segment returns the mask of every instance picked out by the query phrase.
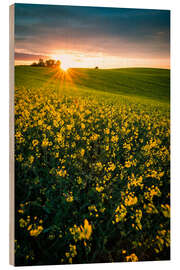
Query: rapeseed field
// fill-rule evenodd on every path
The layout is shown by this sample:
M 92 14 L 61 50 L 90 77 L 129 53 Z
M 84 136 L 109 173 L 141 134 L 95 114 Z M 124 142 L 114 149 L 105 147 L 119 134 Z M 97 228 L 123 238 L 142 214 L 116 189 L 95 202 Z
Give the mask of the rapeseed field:
M 45 70 L 38 68 L 29 68 L 32 72 L 27 72 L 28 68 L 19 67 L 16 73 L 15 102 L 15 190 L 16 194 L 15 211 L 15 253 L 16 265 L 66 264 L 75 263 L 120 262 L 131 262 L 153 260 L 168 260 L 170 244 L 170 124 L 168 95 L 161 99 L 160 93 L 155 99 L 155 89 L 151 98 L 147 95 L 151 92 L 148 87 L 148 94 L 142 95 L 142 86 L 140 94 L 125 94 L 125 89 L 119 94 L 117 84 L 114 88 L 104 91 L 106 84 L 101 92 L 95 72 L 102 72 L 93 70 L 95 74 L 91 82 L 88 70 L 86 74 L 86 86 L 80 83 L 83 71 L 75 84 L 69 80 L 64 80 L 62 84 L 62 76 L 54 76 L 55 83 L 46 79 Z M 33 75 L 38 82 L 36 87 L 33 81 Z M 152 88 L 156 87 L 153 81 Z M 167 91 L 168 87 L 161 88 Z M 88 88 L 88 78 L 90 87 Z

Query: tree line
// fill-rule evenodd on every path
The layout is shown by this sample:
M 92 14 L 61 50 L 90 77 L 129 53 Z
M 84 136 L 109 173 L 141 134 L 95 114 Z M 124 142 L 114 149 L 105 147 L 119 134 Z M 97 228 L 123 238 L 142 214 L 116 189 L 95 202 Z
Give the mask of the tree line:
M 31 66 L 36 67 L 55 67 L 53 68 L 58 67 L 60 67 L 61 63 L 59 60 L 55 61 L 57 60 L 49 59 L 45 61 L 44 60 L 40 58 L 38 62 L 33 62 L 31 65 Z

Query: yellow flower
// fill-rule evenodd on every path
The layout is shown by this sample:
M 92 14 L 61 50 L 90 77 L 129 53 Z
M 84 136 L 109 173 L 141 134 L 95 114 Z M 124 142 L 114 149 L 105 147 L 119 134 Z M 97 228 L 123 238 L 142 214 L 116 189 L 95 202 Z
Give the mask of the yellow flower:
M 30 155 L 28 159 L 30 163 L 31 164 L 32 164 L 34 160 L 34 158 L 31 154 L 31 157 Z
M 61 133 L 59 131 L 56 135 L 56 140 L 58 143 L 62 143 L 63 141 L 63 137 Z
M 129 161 L 125 161 L 125 167 L 127 167 L 127 168 L 131 167 L 131 162 Z
M 101 192 L 105 189 L 102 187 L 96 186 L 96 190 L 99 192 Z
M 138 186 L 142 188 L 143 186 L 143 182 L 142 184 L 143 179 L 141 175 L 139 178 L 135 178 L 135 176 L 133 172 L 131 176 L 132 177 L 128 177 L 128 186 L 127 184 L 129 190 L 131 187 L 132 186 L 136 186 L 134 187 Z
M 30 231 L 30 236 L 36 237 L 43 231 L 43 227 L 41 226 L 35 226 L 35 228 L 31 230 Z
M 49 140 L 46 138 L 44 138 L 42 142 L 42 147 L 46 147 L 50 145 Z
M 124 143 L 123 148 L 128 150 L 129 152 L 131 149 L 131 145 L 126 143 Z
M 65 177 L 67 175 L 67 171 L 63 168 L 61 169 L 56 171 L 57 175 L 62 176 L 60 177 Z
M 114 163 L 110 162 L 109 161 L 109 165 L 108 170 L 110 171 L 114 171 L 116 167 L 116 165 Z
M 126 256 L 126 261 L 129 262 L 137 262 L 138 260 L 138 258 L 135 253 L 130 254 L 132 255 Z
M 39 143 L 38 140 L 36 140 L 36 139 L 32 141 L 32 144 L 34 147 Z
M 23 228 L 27 226 L 27 221 L 25 221 L 22 217 L 19 221 L 19 224 L 21 228 Z
M 146 212 L 146 213 L 151 214 L 157 214 L 158 212 L 158 211 L 154 205 L 155 204 L 149 203 L 147 205 L 143 204 L 145 205 L 143 206 Z
M 80 240 L 89 240 L 92 233 L 92 227 L 89 223 L 87 219 L 85 219 L 84 222 L 84 227 L 82 224 L 79 228 L 77 225 L 74 225 L 74 227 L 69 229 L 71 233 L 72 234 L 75 241 Z
M 85 153 L 85 151 L 86 150 L 82 149 L 80 151 L 81 156 L 83 157 Z
M 33 224 L 29 225 L 27 229 L 28 231 L 31 230 L 32 226 L 32 225 Z
M 109 128 L 106 128 L 104 131 L 104 133 L 108 135 L 110 132 Z
M 94 133 L 90 138 L 90 140 L 95 141 L 99 138 L 99 135 Z
M 23 154 L 19 154 L 16 159 L 17 161 L 22 162 L 24 159 L 22 155 Z
M 77 179 L 77 183 L 80 185 L 82 182 L 82 178 L 79 176 Z
M 126 196 L 125 201 L 125 205 L 127 206 L 131 206 L 136 204 L 138 200 L 136 196 L 132 195 L 130 195 L 130 194 Z
M 135 220 L 137 225 L 136 226 L 137 231 L 138 230 L 142 230 L 141 220 L 142 216 L 142 212 L 139 208 L 139 210 L 136 210 L 136 219 Z
M 69 194 L 64 194 L 66 198 L 66 201 L 69 202 L 73 202 L 74 199 L 71 191 Z
M 70 131 L 72 129 L 73 125 L 67 125 L 67 130 Z
M 43 121 L 42 120 L 38 120 L 38 124 L 40 127 L 43 123 Z
M 89 223 L 87 219 L 85 219 L 84 222 L 84 228 L 81 224 L 80 229 L 81 227 L 80 237 L 81 239 L 85 239 L 89 240 L 90 237 L 92 232 L 92 227 Z
M 111 141 L 115 143 L 117 143 L 119 139 L 117 135 L 113 136 L 112 135 Z
M 90 216 L 95 215 L 93 216 L 98 217 L 99 216 L 97 212 L 98 212 L 98 211 L 95 205 L 92 205 L 88 207 L 88 209 L 90 212 Z
M 77 245 L 71 245 L 70 243 L 69 248 L 70 246 L 70 252 L 72 257 L 75 257 L 77 255 L 76 246 Z
M 23 209 L 19 209 L 18 212 L 22 214 L 24 213 L 24 210 Z
M 73 202 L 73 196 L 68 196 L 66 199 L 67 202 Z
M 127 211 L 124 205 L 122 204 L 116 208 L 115 213 L 115 219 L 116 223 L 117 223 L 123 220 L 125 217 L 127 213 Z
M 85 124 L 83 123 L 81 123 L 81 128 L 84 129 L 85 129 Z
M 164 217 L 169 218 L 170 218 L 170 206 L 167 204 L 163 205 L 163 203 L 161 206 L 162 212 L 164 216 Z

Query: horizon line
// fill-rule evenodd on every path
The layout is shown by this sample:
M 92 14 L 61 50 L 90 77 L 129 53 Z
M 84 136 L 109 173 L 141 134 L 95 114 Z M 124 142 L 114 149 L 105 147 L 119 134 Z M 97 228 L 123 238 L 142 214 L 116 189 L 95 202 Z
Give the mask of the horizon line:
M 111 67 L 113 68 L 106 67 L 108 68 L 102 67 L 104 68 L 98 67 L 98 69 L 103 70 L 121 69 L 132 69 L 134 68 L 139 69 L 143 68 L 144 69 L 160 69 L 171 70 L 171 68 L 169 67 L 165 68 L 167 67 L 155 67 L 151 66 L 153 67 L 136 66 L 129 66 L 125 67 L 113 67 L 115 68 Z M 93 70 L 97 67 L 70 67 L 67 69 L 91 69 Z M 14 64 L 14 67 L 24 66 L 29 67 L 37 68 L 40 66 L 34 67 L 33 66 L 26 64 Z M 54 69 L 56 68 L 48 67 L 39 67 L 42 68 L 49 68 Z

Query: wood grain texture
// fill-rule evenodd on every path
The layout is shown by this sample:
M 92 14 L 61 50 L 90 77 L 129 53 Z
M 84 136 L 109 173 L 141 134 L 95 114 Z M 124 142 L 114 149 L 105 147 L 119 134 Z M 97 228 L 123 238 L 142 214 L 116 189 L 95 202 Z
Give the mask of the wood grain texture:
M 9 217 L 9 262 L 12 266 L 13 265 L 15 264 L 14 255 L 14 251 L 15 229 L 14 219 L 15 211 L 14 212 L 15 205 L 15 194 L 14 163 L 14 5 L 9 6 L 9 42 L 10 40 L 9 47 L 9 87 L 10 85 L 9 94 L 10 99 L 9 102 L 9 151 L 10 149 L 9 156 L 9 198 L 10 202 Z

